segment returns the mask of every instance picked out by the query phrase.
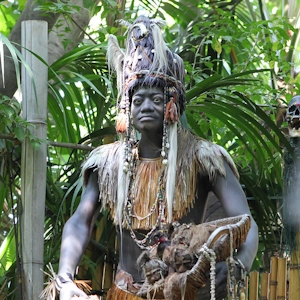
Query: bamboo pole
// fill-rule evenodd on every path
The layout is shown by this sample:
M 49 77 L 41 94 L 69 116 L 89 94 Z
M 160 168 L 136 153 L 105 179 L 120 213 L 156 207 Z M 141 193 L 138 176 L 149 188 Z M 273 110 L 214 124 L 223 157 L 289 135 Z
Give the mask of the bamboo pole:
M 270 277 L 270 273 L 262 273 L 261 276 L 261 300 L 269 300 L 269 287 Z
M 249 278 L 250 277 L 246 276 L 245 281 L 245 300 L 248 300 L 249 298 L 249 294 L 248 296 L 249 292 Z
M 259 272 L 255 271 L 252 271 L 250 274 L 250 300 L 258 300 L 258 288 L 259 276 Z
M 285 300 L 286 298 L 286 292 L 287 274 L 287 263 L 286 258 L 278 258 L 278 268 L 277 275 L 278 273 L 277 279 L 278 283 L 277 292 L 277 299 L 280 300 Z
M 291 258 L 289 270 L 289 299 L 294 300 L 300 300 L 300 249 L 295 249 L 291 254 Z M 300 233 L 298 232 L 296 237 L 297 241 L 297 245 L 300 245 Z
M 278 262 L 278 258 L 276 257 L 272 257 L 271 260 L 271 264 L 270 281 L 270 300 L 276 300 L 277 294 L 277 278 Z
M 39 299 L 39 296 L 43 289 L 43 274 L 41 269 L 43 269 L 44 233 L 45 200 L 46 190 L 46 162 L 47 148 L 45 142 L 37 149 L 33 148 L 28 138 L 25 138 L 22 144 L 21 169 L 21 178 L 22 182 L 21 187 L 22 204 L 21 227 L 21 242 L 22 258 L 24 277 L 22 284 L 24 291 L 23 300 Z M 46 140 L 47 126 L 46 127 L 47 105 L 47 75 L 48 67 L 32 54 L 32 52 L 40 56 L 46 63 L 48 59 L 48 24 L 44 21 L 31 21 L 23 21 L 21 27 L 22 53 L 33 75 L 28 74 L 26 68 L 22 65 L 22 104 L 23 118 L 29 123 L 33 124 L 32 134 L 43 140 Z

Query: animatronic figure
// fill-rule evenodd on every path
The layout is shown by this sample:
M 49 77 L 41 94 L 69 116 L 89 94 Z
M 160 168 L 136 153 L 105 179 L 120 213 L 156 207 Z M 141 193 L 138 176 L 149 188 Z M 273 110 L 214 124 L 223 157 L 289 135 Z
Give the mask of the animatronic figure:
M 300 96 L 294 96 L 288 105 L 286 115 L 286 119 L 288 123 L 288 128 L 289 142 L 293 151 L 293 153 L 286 151 L 285 155 L 284 174 L 284 192 L 283 219 L 287 241 L 287 245 L 290 247 L 289 251 L 299 250 L 299 237 L 296 238 L 297 234 L 299 235 L 300 231 L 299 208 L 300 182 L 300 106 Z
M 120 257 L 117 276 L 114 284 L 108 293 L 107 299 L 140 299 L 136 296 L 145 279 L 144 274 L 137 268 L 137 260 L 142 252 L 152 247 L 151 241 L 156 232 L 175 221 L 198 224 L 203 222 L 208 194 L 211 190 L 219 198 L 228 217 L 250 213 L 246 199 L 238 180 L 237 170 L 229 154 L 221 147 L 200 138 L 181 128 L 178 119 L 185 109 L 184 68 L 182 59 L 168 48 L 162 38 L 160 27 L 163 23 L 157 19 L 151 20 L 145 17 L 139 17 L 133 24 L 129 25 L 126 52 L 121 51 L 114 36 L 109 37 L 108 58 L 111 67 L 116 70 L 119 93 L 119 113 L 115 127 L 120 135 L 120 142 L 101 146 L 92 151 L 83 166 L 84 183 L 86 187 L 77 210 L 64 226 L 61 248 L 57 286 L 60 288 L 60 300 L 70 300 L 73 295 L 84 295 L 73 282 L 73 275 L 87 244 L 99 210 L 106 208 L 110 210 L 111 216 L 118 229 L 120 252 Z M 256 223 L 251 216 L 251 226 L 246 241 L 238 250 L 237 257 L 248 272 L 251 267 L 258 247 L 258 232 Z M 216 299 L 226 296 L 227 265 L 224 261 L 216 264 Z M 198 290 L 195 299 L 210 299 L 209 280 L 207 286 Z
M 289 143 L 292 149 L 285 151 L 284 162 L 284 168 L 283 177 L 284 181 L 283 206 L 283 220 L 285 236 L 290 258 L 289 290 L 289 299 L 299 299 L 300 295 L 299 286 L 299 282 L 300 278 L 299 273 L 299 262 L 300 240 L 300 225 L 299 206 L 300 184 L 300 103 L 300 96 L 294 96 L 288 105 L 286 113 L 286 119 L 288 123 L 288 127 Z

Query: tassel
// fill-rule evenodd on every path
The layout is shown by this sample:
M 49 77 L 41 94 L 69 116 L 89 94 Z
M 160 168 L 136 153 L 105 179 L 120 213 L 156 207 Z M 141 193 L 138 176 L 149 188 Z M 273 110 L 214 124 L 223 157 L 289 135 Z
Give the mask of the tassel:
M 126 114 L 124 109 L 122 109 L 116 118 L 116 129 L 117 133 L 122 134 L 124 134 L 126 132 L 127 126 L 127 119 Z
M 55 300 L 58 294 L 57 290 L 56 283 L 57 274 L 55 272 L 50 262 L 46 267 L 48 268 L 49 272 L 41 271 L 44 273 L 49 277 L 49 281 L 44 285 L 46 285 L 44 289 L 40 295 L 39 298 L 43 300 Z M 90 293 L 92 289 L 89 284 L 86 281 L 82 280 L 74 280 L 75 285 L 80 289 L 86 293 Z M 79 299 L 77 300 L 84 299 L 81 297 L 73 296 L 72 299 Z M 92 298 L 92 296 L 88 298 Z
M 178 121 L 178 114 L 177 110 L 176 101 L 174 97 L 171 97 L 169 102 L 166 105 L 166 113 L 165 118 L 168 123 L 173 124 Z
M 57 294 L 55 282 L 56 275 L 50 262 L 47 266 L 49 272 L 46 272 L 42 270 L 49 278 L 49 280 L 46 284 L 45 288 L 44 289 L 40 295 L 39 298 L 43 300 L 55 300 Z

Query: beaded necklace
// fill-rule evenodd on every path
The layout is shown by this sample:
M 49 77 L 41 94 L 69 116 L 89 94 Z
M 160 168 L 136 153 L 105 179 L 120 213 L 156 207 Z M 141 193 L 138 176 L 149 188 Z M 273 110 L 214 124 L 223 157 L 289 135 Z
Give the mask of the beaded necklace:
M 134 240 L 138 247 L 144 250 L 150 250 L 153 246 L 149 245 L 149 241 L 152 235 L 156 230 L 160 230 L 164 228 L 165 222 L 165 193 L 164 184 L 165 164 L 162 164 L 161 172 L 159 178 L 158 188 L 155 201 L 151 207 L 149 213 L 142 217 L 137 215 L 132 209 L 135 198 L 133 190 L 133 184 L 135 180 L 136 169 L 139 159 L 137 148 L 132 150 L 132 157 L 130 175 L 126 205 L 124 207 L 124 220 L 132 238 Z M 157 219 L 155 223 L 151 229 L 145 236 L 142 240 L 138 239 L 132 227 L 132 219 L 136 217 L 139 221 L 148 218 L 157 211 L 158 209 L 158 215 Z

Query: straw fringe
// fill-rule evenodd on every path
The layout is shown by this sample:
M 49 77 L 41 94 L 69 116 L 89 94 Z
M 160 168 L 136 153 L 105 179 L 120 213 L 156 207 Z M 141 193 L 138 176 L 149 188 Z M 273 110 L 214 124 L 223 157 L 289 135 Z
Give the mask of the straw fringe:
M 156 199 L 161 171 L 162 163 L 161 159 L 153 161 L 151 161 L 144 159 L 146 160 L 140 160 L 138 163 L 136 175 L 136 179 L 133 184 L 133 193 L 135 196 L 135 200 L 132 204 L 132 212 L 138 217 L 132 219 L 132 224 L 133 228 L 148 228 L 157 221 L 157 214 L 152 214 L 149 219 L 145 217 L 150 213 L 150 209 L 154 204 Z M 141 202 L 140 199 L 144 199 Z M 151 182 L 151 184 L 148 183 Z
M 98 147 L 91 152 L 87 160 L 83 165 L 82 169 L 84 184 L 86 184 L 88 179 L 89 170 L 97 171 L 98 175 L 99 193 L 99 201 L 101 201 L 103 207 L 108 207 L 113 209 L 117 201 L 117 190 L 118 176 L 119 164 L 120 146 L 120 142 L 116 142 L 114 143 Z
M 45 287 L 43 291 L 41 293 L 39 297 L 40 299 L 45 300 L 53 300 L 57 299 L 59 293 L 57 291 L 56 287 L 56 283 L 55 283 L 57 275 L 54 270 L 51 263 L 47 264 L 49 265 L 46 265 L 48 272 L 42 270 L 43 273 L 47 276 L 49 280 L 45 283 Z M 80 289 L 86 293 L 88 293 L 93 289 L 83 280 L 74 280 L 75 285 Z M 83 298 L 81 297 L 73 296 L 72 299 L 77 299 L 79 300 Z M 88 297 L 90 298 L 88 299 L 100 299 L 98 298 L 94 298 L 96 297 L 92 295 Z
M 57 293 L 55 283 L 56 276 L 57 276 L 52 267 L 51 263 L 50 263 L 46 266 L 49 272 L 44 271 L 42 270 L 48 277 L 49 278 L 48 282 L 45 283 L 45 287 L 41 294 L 40 294 L 39 298 L 43 300 L 55 300 L 56 298 Z
M 173 220 L 177 220 L 181 218 L 193 207 L 197 191 L 197 180 L 198 176 L 207 176 L 210 183 L 214 183 L 218 175 L 226 176 L 225 162 L 229 165 L 236 177 L 238 177 L 238 173 L 233 161 L 225 149 L 208 141 L 201 139 L 185 130 L 180 130 L 178 134 L 178 142 L 177 165 L 169 161 L 168 169 L 173 168 L 175 184 L 169 184 L 174 187 L 174 197 L 170 196 L 173 200 L 172 206 Z M 90 168 L 98 173 L 99 197 L 103 208 L 109 208 L 115 224 L 119 224 L 117 215 L 121 214 L 124 203 L 120 206 L 117 214 L 117 195 L 118 185 L 122 182 L 127 186 L 124 181 L 124 177 L 119 183 L 118 178 L 120 147 L 120 142 L 115 142 L 117 143 L 101 146 L 92 151 L 89 157 L 83 166 L 84 181 L 86 184 Z M 141 160 L 137 166 L 134 192 L 136 196 L 136 214 L 140 216 L 144 216 L 149 213 L 156 197 L 159 174 L 157 167 L 157 162 L 148 162 L 147 165 Z M 155 212 L 149 221 L 134 222 L 132 229 L 150 229 L 154 225 L 153 221 L 158 219 Z M 147 198 L 149 193 L 150 200 Z M 165 183 L 167 178 L 165 174 Z

